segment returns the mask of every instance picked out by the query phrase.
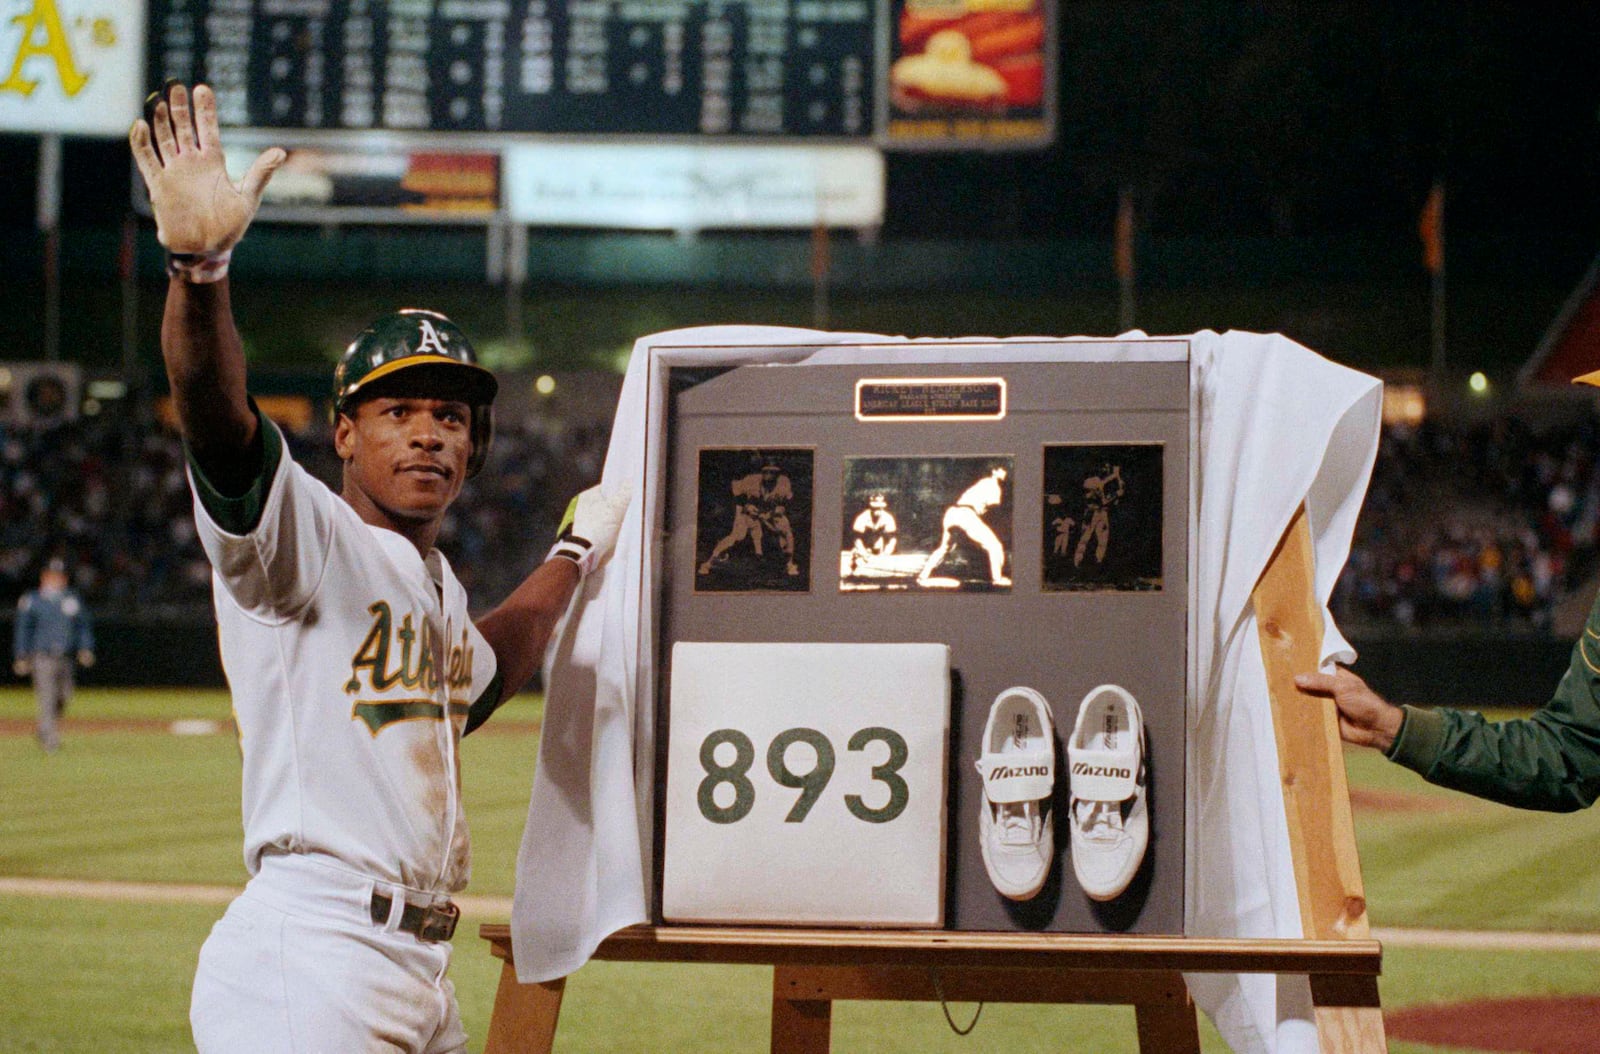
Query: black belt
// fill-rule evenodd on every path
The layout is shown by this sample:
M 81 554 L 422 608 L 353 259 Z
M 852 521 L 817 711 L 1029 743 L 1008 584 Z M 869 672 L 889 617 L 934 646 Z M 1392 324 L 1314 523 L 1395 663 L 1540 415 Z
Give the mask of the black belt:
M 415 905 L 408 902 L 403 905 L 399 930 L 413 934 L 419 941 L 430 942 L 449 941 L 453 935 L 460 915 L 459 907 L 448 901 L 426 906 Z M 387 923 L 392 907 L 392 898 L 376 891 L 372 895 L 370 905 L 370 916 L 374 924 L 383 925 Z

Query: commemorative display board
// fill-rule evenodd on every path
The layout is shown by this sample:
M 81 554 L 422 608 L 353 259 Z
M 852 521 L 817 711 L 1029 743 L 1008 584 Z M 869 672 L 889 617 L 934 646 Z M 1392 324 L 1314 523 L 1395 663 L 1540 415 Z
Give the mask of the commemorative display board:
M 890 146 L 1007 148 L 1047 145 L 1053 135 L 1052 28 L 1046 0 L 949 0 L 935 4 L 889 0 L 194 0 L 150 0 L 147 72 L 150 85 L 169 77 L 207 81 L 217 90 L 220 121 L 225 127 L 423 133 L 875 138 Z
M 664 366 L 662 485 L 649 515 L 659 527 L 655 671 L 655 915 L 658 922 L 740 922 L 941 927 L 953 930 L 1181 934 L 1183 921 L 1186 704 L 1190 684 L 1191 413 L 1186 343 L 1143 342 L 1134 362 L 1109 341 L 1100 360 L 1093 342 L 974 344 L 964 362 L 936 361 L 902 345 L 843 348 L 823 363 L 699 366 L 688 348 Z

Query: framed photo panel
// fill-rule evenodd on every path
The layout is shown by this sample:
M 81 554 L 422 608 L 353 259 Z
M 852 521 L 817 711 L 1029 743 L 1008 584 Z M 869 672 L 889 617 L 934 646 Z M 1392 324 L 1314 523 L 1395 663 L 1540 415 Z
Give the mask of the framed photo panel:
M 710 448 L 699 451 L 696 544 L 695 592 L 808 592 L 810 588 L 811 527 L 813 488 L 813 451 L 807 448 Z
M 1045 591 L 1150 591 L 1163 589 L 1163 444 L 1156 443 L 1046 445 L 1044 452 L 1042 586 Z
M 1006 592 L 1012 588 L 1013 459 L 1009 456 L 974 457 L 848 457 L 844 459 L 842 536 L 840 547 L 840 590 L 858 592 Z

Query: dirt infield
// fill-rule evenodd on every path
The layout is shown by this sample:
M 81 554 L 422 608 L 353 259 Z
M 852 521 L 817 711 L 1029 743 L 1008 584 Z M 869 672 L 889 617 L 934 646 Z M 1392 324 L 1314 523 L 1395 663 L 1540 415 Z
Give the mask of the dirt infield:
M 1415 813 L 1456 811 L 1465 805 L 1465 800 L 1431 794 L 1357 787 L 1350 787 L 1350 799 L 1352 807 L 1356 812 L 1389 813 Z
M 118 732 L 170 732 L 173 722 L 169 720 L 132 718 L 96 718 L 74 719 L 68 718 L 59 725 L 63 735 L 78 733 L 95 734 Z M 0 718 L 0 736 L 33 735 L 36 724 L 30 719 Z M 218 734 L 225 732 L 233 734 L 233 726 L 231 721 L 214 722 Z
M 1600 996 L 1513 998 L 1430 1005 L 1387 1011 L 1384 1016 L 1389 1038 L 1501 1054 L 1600 1054 Z M 151 883 L 0 876 L 0 896 L 34 896 L 145 903 L 185 902 L 224 905 L 240 892 L 237 886 Z M 1600 933 L 1481 932 L 1379 928 L 1372 934 L 1388 945 L 1460 949 L 1600 952 Z M 511 897 L 466 895 L 454 898 L 466 916 L 477 921 L 499 921 L 511 917 Z
M 1509 1054 L 1600 1054 L 1600 996 L 1513 998 L 1413 1007 L 1384 1014 L 1389 1038 Z

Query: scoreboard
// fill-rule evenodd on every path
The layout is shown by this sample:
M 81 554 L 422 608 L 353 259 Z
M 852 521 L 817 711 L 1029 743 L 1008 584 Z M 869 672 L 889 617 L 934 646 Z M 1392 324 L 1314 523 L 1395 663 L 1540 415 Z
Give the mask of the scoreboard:
M 348 130 L 866 137 L 872 129 L 875 0 L 387 0 L 156 0 L 151 11 L 150 81 L 172 76 L 188 82 L 203 78 L 216 89 L 224 126 Z
M 344 132 L 445 133 L 836 139 L 909 146 L 1021 147 L 1045 145 L 1053 132 L 1053 107 L 1038 73 L 1049 53 L 1043 0 L 841 0 L 150 0 L 147 57 L 149 84 L 170 77 L 214 86 L 224 127 Z M 907 59 L 918 90 L 890 92 L 895 63 Z M 943 26 L 945 48 L 923 56 L 924 42 Z M 948 83 L 957 87 L 944 99 L 919 89 Z M 990 54 L 1009 39 L 1026 54 Z

